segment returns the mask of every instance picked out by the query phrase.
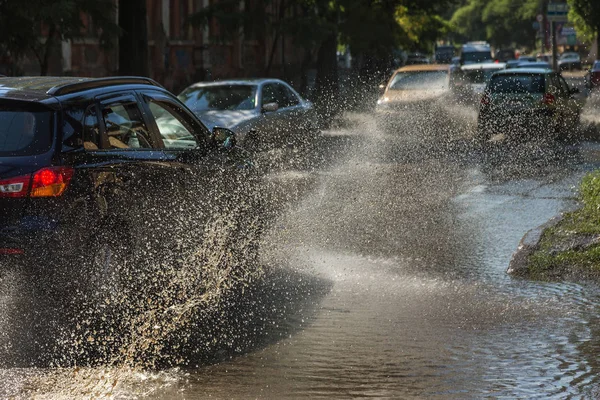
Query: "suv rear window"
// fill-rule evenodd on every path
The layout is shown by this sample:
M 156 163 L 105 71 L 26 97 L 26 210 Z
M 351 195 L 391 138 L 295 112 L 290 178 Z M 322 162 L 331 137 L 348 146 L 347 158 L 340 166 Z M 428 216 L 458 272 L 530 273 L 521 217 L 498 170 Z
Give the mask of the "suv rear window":
M 38 155 L 50 149 L 52 139 L 51 128 L 52 112 L 44 108 L 0 105 L 0 156 L 17 156 Z
M 509 75 L 499 75 L 493 76 L 490 82 L 489 91 L 492 93 L 545 93 L 545 88 L 544 75 L 540 74 L 513 74 Z

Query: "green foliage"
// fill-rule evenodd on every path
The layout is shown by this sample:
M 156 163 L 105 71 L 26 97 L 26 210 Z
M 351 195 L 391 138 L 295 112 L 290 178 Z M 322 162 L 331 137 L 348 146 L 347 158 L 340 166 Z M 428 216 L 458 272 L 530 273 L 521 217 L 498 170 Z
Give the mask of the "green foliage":
M 94 36 L 99 37 L 101 45 L 107 47 L 112 45 L 118 31 L 118 27 L 114 21 L 115 7 L 112 0 L 32 0 L 25 1 L 13 0 L 2 0 L 0 4 L 0 50 L 9 53 L 12 57 L 17 59 L 23 56 L 27 51 L 33 51 L 42 64 L 47 55 L 49 49 L 56 40 L 68 40 L 86 36 L 82 19 L 82 14 L 87 14 L 94 23 Z M 47 38 L 42 37 L 42 29 L 47 31 Z
M 354 55 L 369 53 L 384 54 L 401 45 L 408 47 L 434 41 L 447 32 L 447 23 L 437 14 L 451 0 L 261 0 L 256 2 L 244 3 L 247 8 L 242 8 L 242 0 L 227 0 L 213 3 L 188 19 L 189 24 L 199 27 L 207 26 L 212 21 L 217 21 L 219 26 L 219 35 L 212 40 L 227 40 L 239 34 L 243 27 L 246 37 L 250 31 L 254 35 L 262 36 L 266 34 L 283 34 L 294 39 L 295 43 L 306 48 L 318 48 L 321 43 L 333 34 L 339 38 L 340 44 L 349 46 Z M 284 8 L 285 12 L 278 13 Z
M 572 273 L 578 270 L 578 275 L 600 275 L 600 245 L 596 244 L 585 249 L 560 251 L 560 244 L 571 243 L 575 237 L 587 237 L 600 235 L 600 171 L 596 171 L 585 176 L 582 180 L 579 187 L 580 197 L 583 207 L 565 215 L 559 224 L 545 231 L 540 242 L 539 250 L 532 254 L 529 260 L 529 272 L 532 277 L 541 278 L 546 278 L 565 273 Z
M 569 15 L 569 19 L 574 25 L 579 36 L 583 39 L 589 42 L 593 41 L 594 37 L 600 33 L 600 2 L 596 0 L 568 0 L 568 4 L 570 5 Z
M 585 176 L 580 185 L 580 195 L 584 206 L 582 211 L 586 213 L 589 217 L 594 219 L 600 224 L 600 172 L 596 171 Z
M 600 27 L 600 2 L 596 0 L 568 0 L 568 4 L 570 5 L 570 12 L 569 17 L 573 17 L 574 19 L 578 20 L 581 25 L 586 27 L 589 30 L 597 32 Z
M 532 29 L 532 24 L 535 20 L 536 15 L 542 11 L 542 0 L 469 0 L 457 9 L 451 19 L 451 24 L 454 30 L 468 40 L 486 40 L 497 47 L 518 46 L 530 46 L 534 43 L 536 32 Z

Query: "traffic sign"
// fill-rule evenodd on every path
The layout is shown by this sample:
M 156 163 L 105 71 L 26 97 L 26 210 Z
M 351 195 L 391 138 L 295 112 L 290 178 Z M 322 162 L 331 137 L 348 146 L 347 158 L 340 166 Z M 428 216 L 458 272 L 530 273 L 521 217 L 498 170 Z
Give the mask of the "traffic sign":
M 536 17 L 536 21 L 540 23 L 542 22 L 544 18 L 542 14 L 538 14 Z
M 569 10 L 569 5 L 566 3 L 549 3 L 547 7 L 547 17 L 549 21 L 566 21 Z

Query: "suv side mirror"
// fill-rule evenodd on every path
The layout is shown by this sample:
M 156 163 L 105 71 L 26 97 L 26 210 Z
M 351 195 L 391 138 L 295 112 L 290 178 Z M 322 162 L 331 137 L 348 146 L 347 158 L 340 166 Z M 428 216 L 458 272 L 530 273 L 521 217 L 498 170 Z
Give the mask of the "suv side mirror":
M 273 112 L 277 111 L 279 107 L 277 103 L 273 102 L 272 103 L 268 103 L 263 105 L 262 110 L 263 113 L 269 112 Z
M 380 84 L 378 87 L 380 97 L 381 95 L 382 97 L 385 92 L 386 86 L 385 84 L 384 84 Z
M 212 139 L 217 146 L 229 150 L 236 146 L 236 140 L 234 132 L 226 128 L 218 127 L 214 127 L 212 131 L 212 136 L 211 134 Z

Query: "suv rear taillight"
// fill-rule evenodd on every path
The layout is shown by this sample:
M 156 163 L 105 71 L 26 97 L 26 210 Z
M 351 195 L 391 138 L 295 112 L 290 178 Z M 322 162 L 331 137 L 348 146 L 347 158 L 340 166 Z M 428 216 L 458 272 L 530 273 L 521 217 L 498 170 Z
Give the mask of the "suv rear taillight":
M 14 198 L 21 197 L 54 197 L 61 196 L 64 192 L 69 184 L 74 172 L 73 168 L 67 167 L 47 167 L 39 170 L 32 174 L 17 177 L 4 180 L 0 180 L 0 198 L 5 197 L 10 197 Z
M 66 189 L 72 177 L 74 172 L 73 168 L 67 167 L 52 167 L 48 168 L 44 168 L 34 173 L 32 179 L 30 197 L 54 197 L 62 195 Z
M 555 103 L 555 99 L 556 100 L 554 95 L 550 93 L 545 93 L 542 99 L 542 103 L 546 105 L 551 105 Z

